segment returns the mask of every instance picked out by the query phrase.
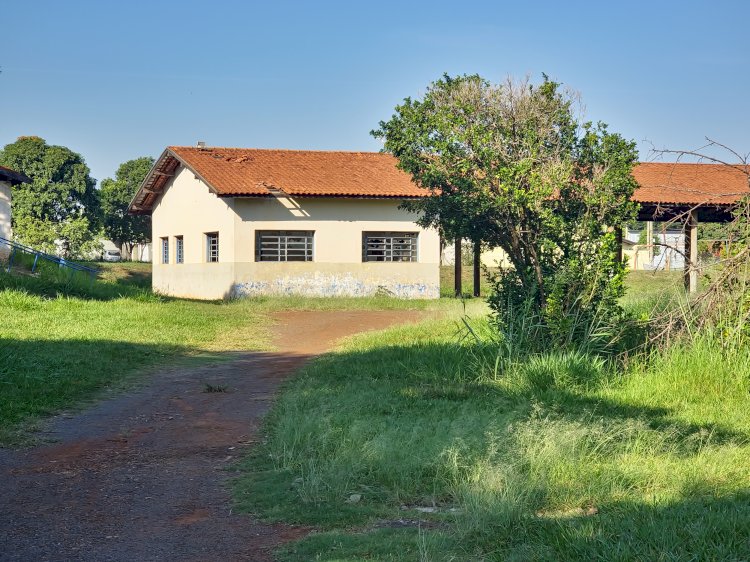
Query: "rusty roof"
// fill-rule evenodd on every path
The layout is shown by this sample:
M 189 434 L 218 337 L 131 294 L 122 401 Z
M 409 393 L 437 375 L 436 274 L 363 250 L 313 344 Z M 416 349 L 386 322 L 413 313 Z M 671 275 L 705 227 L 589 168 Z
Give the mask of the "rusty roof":
M 397 168 L 397 160 L 391 154 L 366 152 L 288 150 L 271 149 L 209 148 L 170 146 L 159 157 L 130 204 L 130 212 L 149 213 L 169 180 L 181 164 L 189 169 L 220 197 L 247 196 L 270 196 L 276 191 L 295 196 L 412 198 L 426 196 L 428 191 L 417 186 L 408 174 Z M 641 163 L 634 167 L 633 174 L 639 186 L 632 199 L 641 203 L 688 205 L 707 204 L 727 207 L 749 192 L 747 176 L 737 167 L 715 164 L 663 163 Z

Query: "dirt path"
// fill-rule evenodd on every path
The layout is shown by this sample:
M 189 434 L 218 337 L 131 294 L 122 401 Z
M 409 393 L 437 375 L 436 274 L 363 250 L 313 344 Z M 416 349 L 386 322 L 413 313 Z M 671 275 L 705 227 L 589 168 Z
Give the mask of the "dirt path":
M 194 368 L 176 368 L 159 371 L 137 390 L 104 401 L 79 414 L 55 418 L 48 433 L 54 444 L 19 450 L 0 450 L 0 561 L 119 561 L 192 560 L 196 561 L 269 560 L 269 552 L 280 543 L 298 536 L 305 531 L 291 527 L 265 525 L 233 512 L 226 484 L 231 475 L 224 469 L 255 441 L 258 427 L 280 382 L 310 357 L 326 350 L 342 336 L 418 319 L 419 313 L 404 311 L 353 311 L 349 312 L 291 312 L 277 314 L 276 341 L 279 352 L 238 354 L 232 361 Z M 206 384 L 227 388 L 225 392 L 205 392 Z

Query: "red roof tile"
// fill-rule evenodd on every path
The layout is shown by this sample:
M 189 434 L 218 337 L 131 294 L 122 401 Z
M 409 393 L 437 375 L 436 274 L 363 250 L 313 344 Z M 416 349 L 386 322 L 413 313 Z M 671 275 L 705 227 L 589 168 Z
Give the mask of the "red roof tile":
M 725 205 L 735 203 L 744 195 L 750 193 L 748 182 L 749 167 L 740 165 L 733 167 L 721 164 L 673 163 L 640 163 L 633 168 L 633 175 L 639 185 L 632 199 L 641 203 L 683 204 L 694 205 L 702 204 Z M 742 169 L 746 169 L 747 173 L 743 173 Z
M 174 147 L 168 147 L 181 161 L 197 173 L 221 195 L 270 195 L 269 188 L 279 190 L 290 195 L 326 196 L 407 197 L 418 197 L 427 195 L 426 190 L 418 188 L 411 180 L 410 176 L 396 167 L 397 160 L 392 156 L 384 153 L 247 149 L 229 148 L 210 148 Z

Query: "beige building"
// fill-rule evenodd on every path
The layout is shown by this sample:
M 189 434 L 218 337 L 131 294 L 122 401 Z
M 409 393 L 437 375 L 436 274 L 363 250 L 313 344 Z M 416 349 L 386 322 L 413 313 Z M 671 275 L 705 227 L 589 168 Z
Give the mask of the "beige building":
M 386 294 L 404 298 L 438 298 L 440 247 L 437 231 L 420 228 L 415 222 L 417 216 L 399 207 L 404 200 L 424 196 L 426 192 L 412 183 L 408 175 L 397 169 L 394 157 L 378 153 L 303 151 L 187 147 L 168 147 L 158 159 L 131 203 L 130 212 L 152 214 L 153 289 L 166 295 L 205 299 L 260 295 L 359 296 Z

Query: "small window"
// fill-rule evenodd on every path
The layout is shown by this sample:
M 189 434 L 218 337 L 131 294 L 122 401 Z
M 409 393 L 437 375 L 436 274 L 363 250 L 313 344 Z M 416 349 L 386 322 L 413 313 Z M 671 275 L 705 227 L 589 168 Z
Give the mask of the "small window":
M 417 262 L 417 251 L 418 233 L 400 232 L 363 232 L 363 250 L 362 258 L 364 262 Z
M 314 231 L 256 231 L 256 261 L 313 261 L 313 247 Z
M 180 264 L 184 262 L 184 247 L 183 236 L 175 236 L 175 262 Z
M 206 262 L 219 262 L 219 235 L 217 231 L 212 233 L 206 233 Z
M 169 241 L 168 237 L 161 237 L 161 256 L 163 264 L 169 264 Z

